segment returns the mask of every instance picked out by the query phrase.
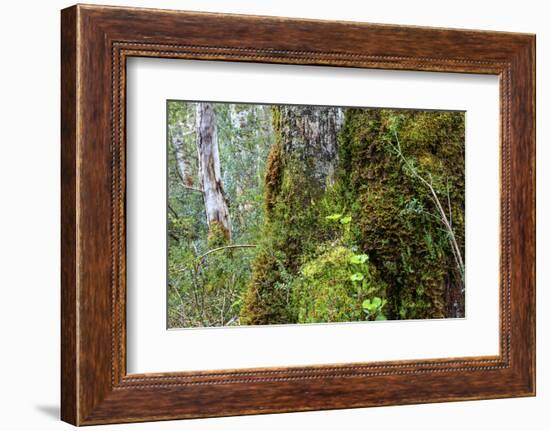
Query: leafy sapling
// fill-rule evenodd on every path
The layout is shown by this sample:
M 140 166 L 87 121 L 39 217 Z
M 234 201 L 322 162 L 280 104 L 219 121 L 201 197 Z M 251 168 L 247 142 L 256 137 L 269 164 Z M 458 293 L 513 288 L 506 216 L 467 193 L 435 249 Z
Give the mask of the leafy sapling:
M 377 297 L 373 298 L 364 300 L 362 304 L 363 309 L 366 315 L 368 320 L 387 320 L 386 316 L 384 315 L 382 310 L 388 300 Z

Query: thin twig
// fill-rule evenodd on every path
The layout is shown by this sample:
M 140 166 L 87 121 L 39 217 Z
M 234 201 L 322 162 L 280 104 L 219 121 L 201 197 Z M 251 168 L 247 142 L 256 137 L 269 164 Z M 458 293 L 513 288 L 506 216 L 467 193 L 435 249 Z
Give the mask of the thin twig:
M 452 219 L 452 209 L 450 200 L 449 183 L 448 177 L 447 176 L 446 181 L 447 200 L 449 212 L 449 222 L 452 229 L 453 220 Z
M 461 252 L 455 237 L 452 227 L 434 188 L 431 175 L 429 175 L 431 181 L 428 181 L 420 175 L 417 171 L 404 156 L 402 152 L 400 142 L 397 133 L 394 131 L 397 147 L 390 143 L 390 144 L 394 149 L 405 165 L 412 174 L 428 188 L 432 196 L 432 199 L 435 204 L 441 218 L 441 221 L 444 225 L 449 235 L 450 244 L 462 278 L 464 285 L 464 276 L 465 274 L 464 263 Z
M 182 187 L 189 190 L 198 192 L 203 194 L 205 192 L 202 189 L 191 186 L 185 185 L 187 184 L 181 184 Z
M 179 218 L 179 217 L 178 213 L 174 210 L 170 204 L 168 202 L 167 206 L 169 210 L 173 215 L 175 218 Z
M 185 322 L 185 314 L 183 310 L 184 310 L 184 302 L 182 297 L 177 287 L 172 284 L 169 284 L 170 287 L 175 291 L 178 298 L 180 302 L 180 310 L 178 310 L 178 313 L 180 317 L 182 320 L 182 326 L 184 326 Z
M 200 189 L 202 188 L 198 188 L 191 186 L 187 185 L 184 180 L 179 169 L 176 166 L 176 172 L 180 180 L 180 185 L 185 189 L 187 189 L 193 191 L 199 192 L 202 194 L 204 194 L 204 190 Z
M 253 248 L 257 246 L 253 244 L 236 244 L 234 245 L 229 245 L 220 247 L 210 250 L 203 254 L 197 257 L 197 259 L 199 262 L 201 261 L 207 256 L 212 253 L 226 249 L 241 248 Z
M 170 131 L 174 134 L 177 134 L 182 138 L 195 133 L 194 129 L 184 130 L 188 128 L 187 123 L 186 124 L 187 119 L 184 121 L 178 121 L 174 123 L 176 124 L 170 124 L 169 127 Z M 188 114 L 185 116 L 188 117 Z

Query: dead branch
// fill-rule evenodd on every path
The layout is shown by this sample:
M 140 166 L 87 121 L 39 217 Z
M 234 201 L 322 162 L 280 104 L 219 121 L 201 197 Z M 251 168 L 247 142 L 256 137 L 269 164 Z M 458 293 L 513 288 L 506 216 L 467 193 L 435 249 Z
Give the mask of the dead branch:
M 440 216 L 440 219 L 444 226 L 448 234 L 451 247 L 456 262 L 462 279 L 463 285 L 464 287 L 464 281 L 465 272 L 464 263 L 461 251 L 457 241 L 451 224 L 434 188 L 431 175 L 429 173 L 429 181 L 420 175 L 414 166 L 407 160 L 403 154 L 398 136 L 394 131 L 397 147 L 390 143 L 396 153 L 400 158 L 411 173 L 416 178 L 429 189 L 433 200 Z M 449 209 L 450 207 L 450 198 L 448 195 Z
M 201 261 L 210 254 L 216 252 L 227 249 L 242 248 L 253 248 L 257 246 L 254 244 L 236 244 L 234 245 L 229 245 L 220 247 L 210 250 L 203 254 L 197 257 L 197 259 L 199 262 Z

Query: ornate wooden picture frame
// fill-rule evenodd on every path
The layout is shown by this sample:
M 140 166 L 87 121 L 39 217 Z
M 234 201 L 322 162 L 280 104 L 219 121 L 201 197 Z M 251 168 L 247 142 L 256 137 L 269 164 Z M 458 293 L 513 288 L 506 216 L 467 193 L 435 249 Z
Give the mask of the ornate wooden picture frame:
M 62 236 L 61 417 L 66 422 L 81 425 L 360 407 L 525 396 L 535 395 L 535 39 L 534 35 L 263 17 L 78 5 L 62 11 L 61 45 L 62 59 L 61 121 L 62 125 Z M 500 355 L 487 357 L 467 357 L 420 360 L 217 371 L 126 374 L 125 150 L 126 59 L 133 56 L 301 65 L 324 65 L 360 68 L 490 74 L 500 77 Z

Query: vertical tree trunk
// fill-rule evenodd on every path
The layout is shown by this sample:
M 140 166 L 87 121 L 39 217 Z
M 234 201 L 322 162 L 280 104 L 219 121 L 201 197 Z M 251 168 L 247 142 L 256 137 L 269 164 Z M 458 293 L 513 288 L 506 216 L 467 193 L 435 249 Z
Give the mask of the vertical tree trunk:
M 253 276 L 241 315 L 241 323 L 246 324 L 293 323 L 295 319 L 289 306 L 289 292 L 286 284 L 286 274 L 295 274 L 299 268 L 299 257 L 310 252 L 310 248 L 315 246 L 320 233 L 316 226 L 319 220 L 319 204 L 328 186 L 334 184 L 337 159 L 338 134 L 342 116 L 340 108 L 305 106 L 282 106 L 273 108 L 273 122 L 275 134 L 275 142 L 272 147 L 267 164 L 265 180 L 265 199 L 267 222 L 264 249 L 258 256 L 254 265 Z
M 386 291 L 388 302 L 384 313 L 391 319 L 418 319 L 464 317 L 464 299 L 462 278 L 439 206 L 448 214 L 452 213 L 452 229 L 462 256 L 464 256 L 464 129 L 464 112 L 434 112 L 410 110 L 348 109 L 346 114 L 340 146 L 340 172 L 350 198 L 355 204 L 351 212 L 358 234 L 356 240 L 361 252 L 369 255 L 370 260 L 380 271 L 381 278 L 388 286 Z M 434 194 L 441 196 L 440 204 Z
M 214 240 L 219 243 L 221 235 L 226 243 L 231 240 L 231 226 L 228 208 L 224 193 L 223 185 L 221 175 L 217 132 L 216 117 L 212 103 L 197 103 L 196 114 L 197 145 L 199 165 L 199 176 L 204 199 L 207 222 L 209 227 L 209 240 Z
M 300 176 L 293 180 L 294 188 L 292 185 L 288 187 L 299 189 L 298 183 L 308 187 L 297 191 L 306 207 L 310 206 L 313 195 L 323 194 L 327 186 L 334 184 L 337 161 L 337 151 L 338 135 L 342 120 L 342 112 L 340 108 L 330 107 L 302 106 L 283 106 L 274 109 L 274 126 L 276 137 L 276 142 L 271 150 L 266 169 L 266 207 L 269 217 L 278 201 L 285 197 L 280 195 L 287 193 L 282 186 L 282 179 L 294 173 Z
M 173 140 L 174 153 L 176 161 L 176 163 L 180 178 L 185 186 L 193 186 L 192 176 L 191 176 L 188 164 L 185 155 L 184 142 L 181 137 L 175 136 Z
M 304 174 L 312 179 L 316 186 L 323 192 L 327 185 L 332 185 L 334 181 L 335 170 L 337 158 L 337 141 L 340 124 L 341 109 L 332 107 L 300 106 L 285 106 L 280 108 L 280 114 L 279 121 L 282 152 L 292 159 L 297 159 L 302 166 L 308 169 Z

